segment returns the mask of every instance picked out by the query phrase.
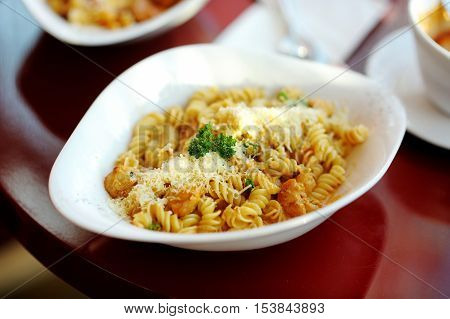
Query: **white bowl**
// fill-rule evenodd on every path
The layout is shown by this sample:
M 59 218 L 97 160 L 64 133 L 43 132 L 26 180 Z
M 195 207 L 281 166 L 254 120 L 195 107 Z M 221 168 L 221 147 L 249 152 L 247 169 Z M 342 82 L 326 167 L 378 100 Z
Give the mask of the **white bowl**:
M 64 42 L 75 45 L 88 46 L 98 46 L 115 44 L 132 40 L 146 36 L 154 36 L 159 34 L 183 23 L 192 17 L 201 10 L 208 0 L 183 0 L 158 16 L 125 28 L 111 30 L 94 26 L 82 26 L 69 23 L 63 18 L 58 15 L 47 5 L 46 0 L 22 0 L 30 13 L 34 17 L 44 30 L 56 38 Z
M 282 243 L 297 237 L 317 226 L 339 209 L 350 203 L 370 189 L 385 173 L 394 157 L 404 136 L 406 121 L 404 110 L 397 98 L 384 92 L 375 82 L 360 74 L 350 71 L 341 74 L 344 69 L 272 54 L 257 53 L 213 45 L 192 45 L 167 50 L 143 60 L 126 71 L 110 84 L 98 97 L 82 119 L 56 160 L 50 175 L 49 187 L 51 199 L 58 210 L 71 221 L 85 229 L 108 236 L 130 240 L 159 243 L 196 250 L 224 251 L 256 249 Z M 252 85 L 273 88 L 288 85 L 300 87 L 306 92 L 318 91 L 314 95 L 338 101 L 348 107 L 352 122 L 365 124 L 370 129 L 370 137 L 365 143 L 357 147 L 348 159 L 348 178 L 339 190 L 343 197 L 329 205 L 309 214 L 280 223 L 250 230 L 207 234 L 176 234 L 150 231 L 136 227 L 119 218 L 108 205 L 108 196 L 103 186 L 103 179 L 111 170 L 117 156 L 126 149 L 135 122 L 145 114 L 159 109 L 150 100 L 164 107 L 185 102 L 195 89 L 211 85 L 230 86 Z
M 423 15 L 436 8 L 440 4 L 440 0 L 410 0 L 409 5 L 409 19 L 413 27 L 419 64 L 424 81 L 427 96 L 432 102 L 450 117 L 450 52 L 434 41 L 422 28 L 418 22 L 424 19 Z

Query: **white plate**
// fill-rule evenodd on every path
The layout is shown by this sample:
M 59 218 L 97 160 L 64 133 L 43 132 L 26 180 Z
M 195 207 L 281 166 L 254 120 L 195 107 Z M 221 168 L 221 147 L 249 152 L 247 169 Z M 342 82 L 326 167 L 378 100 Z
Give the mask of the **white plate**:
M 123 73 L 100 94 L 81 121 L 59 155 L 52 169 L 49 182 L 50 196 L 57 209 L 66 217 L 81 227 L 108 236 L 139 241 L 160 243 L 197 250 L 242 250 L 266 247 L 293 239 L 314 228 L 339 209 L 353 201 L 371 188 L 385 173 L 394 157 L 404 136 L 406 121 L 404 110 L 397 98 L 384 92 L 376 83 L 360 74 L 349 71 L 322 88 L 323 84 L 340 74 L 344 69 L 268 53 L 259 53 L 213 45 L 193 45 L 176 48 L 162 52 L 143 60 Z M 202 234 L 178 234 L 150 231 L 133 226 L 126 221 L 121 221 L 108 205 L 108 196 L 103 186 L 103 179 L 111 170 L 118 155 L 126 149 L 135 122 L 145 114 L 159 109 L 150 100 L 164 107 L 185 102 L 193 90 L 212 85 L 225 87 L 230 86 L 257 85 L 273 89 L 285 85 L 297 86 L 309 93 L 319 88 L 318 96 L 338 101 L 348 107 L 352 122 L 366 124 L 371 134 L 367 142 L 356 148 L 348 159 L 348 178 L 339 190 L 344 197 L 317 211 L 280 223 L 256 229 L 224 233 Z
M 76 45 L 89 46 L 98 46 L 115 44 L 132 40 L 146 36 L 154 36 L 183 23 L 195 15 L 206 4 L 208 0 L 183 0 L 156 17 L 144 21 L 125 28 L 111 30 L 99 27 L 91 26 L 80 26 L 69 23 L 64 19 L 58 15 L 47 5 L 46 0 L 22 0 L 30 13 L 42 27 L 46 31 L 58 39 L 65 42 Z
M 424 85 L 418 64 L 412 30 L 404 33 L 386 45 L 371 56 L 368 61 L 366 67 L 366 74 L 379 82 L 386 88 L 396 94 L 404 104 L 407 115 L 407 126 L 409 132 L 430 143 L 443 148 L 450 149 L 450 117 L 446 115 L 432 104 L 426 97 Z M 393 32 L 385 37 L 376 47 L 388 42 L 406 29 L 401 29 Z

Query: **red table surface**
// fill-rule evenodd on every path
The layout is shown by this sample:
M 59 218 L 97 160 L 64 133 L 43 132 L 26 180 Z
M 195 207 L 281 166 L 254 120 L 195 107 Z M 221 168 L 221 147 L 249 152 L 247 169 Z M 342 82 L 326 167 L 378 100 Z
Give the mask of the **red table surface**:
M 58 213 L 49 199 L 47 183 L 52 164 L 72 131 L 95 98 L 111 80 L 111 76 L 70 48 L 49 36 L 21 16 L 0 3 L 0 158 L 1 212 L 2 220 L 31 253 L 60 277 L 91 297 L 236 297 L 346 298 L 447 297 L 450 293 L 450 179 L 449 152 L 435 147 L 407 134 L 396 158 L 384 177 L 372 190 L 312 231 L 290 242 L 266 249 L 240 252 L 200 252 L 177 249 L 162 245 L 132 242 L 96 236 L 73 225 Z M 179 45 L 211 41 L 251 2 L 246 0 L 215 1 L 210 2 L 195 18 L 175 29 L 154 39 L 113 47 L 76 49 L 117 75 L 138 61 L 156 52 Z M 349 61 L 353 63 L 365 55 L 381 36 L 405 23 L 405 1 L 394 1 L 390 12 L 369 36 Z M 30 17 L 19 0 L 1 0 L 23 15 Z M 354 64 L 354 69 L 361 70 L 365 62 Z

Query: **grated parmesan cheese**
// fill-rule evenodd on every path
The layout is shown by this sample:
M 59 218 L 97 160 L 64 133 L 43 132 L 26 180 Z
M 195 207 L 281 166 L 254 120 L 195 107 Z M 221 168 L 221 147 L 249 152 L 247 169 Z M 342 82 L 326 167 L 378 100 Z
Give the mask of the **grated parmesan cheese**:
M 167 199 L 158 197 L 170 187 L 175 190 L 195 189 L 205 193 L 209 188 L 210 181 L 214 179 L 220 182 L 225 182 L 230 175 L 236 173 L 236 168 L 230 166 L 228 162 L 222 158 L 216 153 L 208 153 L 204 157 L 197 159 L 191 156 L 181 154 L 163 163 L 161 168 L 146 169 L 136 172 L 138 183 L 130 192 L 128 197 L 133 198 L 143 207 L 150 203 L 159 203 L 165 206 Z M 113 201 L 113 205 L 120 211 L 128 211 L 130 208 L 126 198 Z
M 312 123 L 317 122 L 320 118 L 327 117 L 323 110 L 299 106 L 290 106 L 274 107 L 270 108 L 263 106 L 248 107 L 245 103 L 240 103 L 235 106 L 220 108 L 217 115 L 218 118 L 222 118 L 226 121 L 231 123 L 238 130 L 237 135 L 241 135 L 245 133 L 251 137 L 256 137 L 258 130 L 266 126 L 274 127 L 278 126 L 284 128 L 292 128 L 301 129 L 302 125 L 300 124 L 309 122 Z

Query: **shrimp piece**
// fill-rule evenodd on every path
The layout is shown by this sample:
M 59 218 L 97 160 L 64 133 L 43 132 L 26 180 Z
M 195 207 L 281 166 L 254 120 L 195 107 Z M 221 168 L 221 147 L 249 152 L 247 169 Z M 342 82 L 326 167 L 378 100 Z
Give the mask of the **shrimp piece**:
M 135 179 L 134 174 L 130 168 L 126 168 L 122 166 L 116 166 L 111 173 L 106 176 L 104 180 L 104 186 L 107 191 L 112 198 L 122 197 L 126 197 L 130 191 L 137 182 L 136 177 Z
M 199 202 L 200 198 L 197 194 L 193 194 L 189 192 L 185 191 L 181 191 L 181 192 L 172 197 L 169 201 L 168 205 L 174 213 L 181 217 L 185 216 L 193 212 L 196 208 Z
M 291 217 L 299 216 L 307 213 L 308 201 L 305 190 L 305 186 L 301 183 L 297 182 L 296 179 L 289 179 L 281 185 L 281 189 L 278 194 L 277 198 L 283 208 L 284 212 Z

